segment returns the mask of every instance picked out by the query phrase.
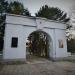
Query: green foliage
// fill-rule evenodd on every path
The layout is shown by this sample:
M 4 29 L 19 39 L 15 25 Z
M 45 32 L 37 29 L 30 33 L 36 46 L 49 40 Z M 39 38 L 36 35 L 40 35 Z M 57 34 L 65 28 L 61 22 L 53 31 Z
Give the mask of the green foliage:
M 5 25 L 5 17 L 7 16 L 4 15 L 2 16 L 0 16 L 0 38 L 3 38 L 4 37 L 4 33 Z
M 30 47 L 30 54 L 33 53 L 31 54 L 44 57 L 48 57 L 48 47 L 49 49 L 48 45 L 48 41 L 47 37 L 44 33 L 40 32 L 35 32 L 31 34 L 28 38 L 30 42 L 31 46 Z
M 5 17 L 6 17 L 4 13 L 7 11 L 8 2 L 4 0 L 0 0 L 0 38 L 3 38 L 4 34 L 5 24 Z
M 7 11 L 8 3 L 8 2 L 4 0 L 0 0 L 0 14 L 1 14 Z
M 67 40 L 67 48 L 69 52 L 74 53 L 75 53 L 75 39 L 69 39 L 71 40 Z
M 5 19 L 6 17 L 4 13 L 7 11 L 8 2 L 4 0 L 0 0 L 0 50 L 1 52 L 3 48 L 4 38 L 3 40 L 4 35 L 5 23 Z
M 15 1 L 13 2 L 11 2 L 8 7 L 7 13 L 15 14 L 19 15 L 30 16 L 31 16 L 31 15 L 28 10 L 29 9 L 25 9 L 22 3 Z
M 69 18 L 67 18 L 67 14 L 65 13 L 61 10 L 59 8 L 49 7 L 46 5 L 44 7 L 43 5 L 40 9 L 36 14 L 37 17 L 43 17 L 47 18 L 51 20 L 57 20 L 65 22 L 69 21 Z

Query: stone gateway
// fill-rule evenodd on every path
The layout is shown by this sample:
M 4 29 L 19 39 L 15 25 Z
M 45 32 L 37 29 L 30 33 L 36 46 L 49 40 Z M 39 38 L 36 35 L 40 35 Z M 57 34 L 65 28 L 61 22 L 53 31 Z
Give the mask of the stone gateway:
M 54 21 L 43 18 L 33 17 L 28 17 L 19 15 L 7 14 L 6 17 L 5 33 L 4 39 L 4 43 L 3 58 L 5 60 L 12 60 L 16 59 L 17 60 L 26 60 L 26 41 L 28 36 L 33 32 L 37 31 L 45 33 L 48 35 L 49 41 L 50 42 L 49 45 L 50 43 L 49 52 L 48 50 L 49 54 L 49 58 L 55 59 L 67 57 L 68 55 L 67 49 L 66 36 L 66 31 L 65 33 L 66 28 L 66 24 L 58 22 L 59 21 Z

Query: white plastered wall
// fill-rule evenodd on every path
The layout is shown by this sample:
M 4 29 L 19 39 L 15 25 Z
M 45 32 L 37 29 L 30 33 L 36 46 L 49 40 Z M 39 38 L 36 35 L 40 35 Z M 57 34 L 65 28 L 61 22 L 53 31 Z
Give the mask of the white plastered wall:
M 52 47 L 51 49 L 50 47 L 50 51 L 49 53 L 51 58 L 54 58 L 67 57 L 68 53 L 67 55 L 67 48 L 66 39 L 65 28 L 65 24 L 57 22 L 55 22 L 39 18 L 32 18 L 20 16 L 12 15 L 7 15 L 6 20 L 6 25 L 5 32 L 4 43 L 3 58 L 4 59 L 26 59 L 26 40 L 29 35 L 33 32 L 39 30 L 43 31 L 47 33 L 51 39 L 51 43 L 50 43 Z M 12 48 L 11 45 L 11 41 L 12 37 L 18 37 L 18 47 L 16 48 Z M 63 40 L 64 47 L 63 48 L 59 48 L 59 40 Z

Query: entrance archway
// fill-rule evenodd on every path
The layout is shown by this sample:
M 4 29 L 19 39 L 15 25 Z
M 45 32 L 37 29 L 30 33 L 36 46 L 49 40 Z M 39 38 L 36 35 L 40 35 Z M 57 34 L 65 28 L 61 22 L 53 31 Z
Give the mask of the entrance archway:
M 69 53 L 67 51 L 66 37 L 65 32 L 65 23 L 61 23 L 57 21 L 51 21 L 44 18 L 31 17 L 21 16 L 22 15 L 7 14 L 6 17 L 6 25 L 4 38 L 4 42 L 3 55 L 3 59 L 5 60 L 9 59 L 8 60 L 12 59 L 16 59 L 19 60 L 17 59 L 21 60 L 19 59 L 23 60 L 23 58 L 26 62 L 26 40 L 29 35 L 30 33 L 31 35 L 31 31 L 33 34 L 33 31 L 37 31 L 37 30 L 41 31 L 45 34 L 46 34 L 47 37 L 49 42 L 48 53 L 48 57 L 54 60 L 61 58 L 68 57 Z
M 31 33 L 30 33 L 27 39 L 26 46 L 26 59 L 34 59 L 32 58 L 37 57 L 48 58 L 46 59 L 50 58 L 50 52 L 52 49 L 52 39 L 51 38 L 46 32 L 42 31 L 35 31 Z

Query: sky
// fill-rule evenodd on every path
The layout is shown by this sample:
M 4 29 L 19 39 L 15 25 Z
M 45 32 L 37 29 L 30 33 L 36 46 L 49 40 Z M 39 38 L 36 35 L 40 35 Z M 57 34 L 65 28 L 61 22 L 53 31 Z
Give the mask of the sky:
M 68 15 L 73 7 L 74 9 L 75 4 L 75 0 L 8 0 L 9 2 L 12 1 L 19 1 L 23 3 L 26 8 L 28 8 L 28 9 L 30 12 L 32 16 L 34 16 L 36 12 L 40 9 L 41 6 L 46 5 L 50 6 L 51 7 L 58 7 L 62 10 L 68 13 Z

